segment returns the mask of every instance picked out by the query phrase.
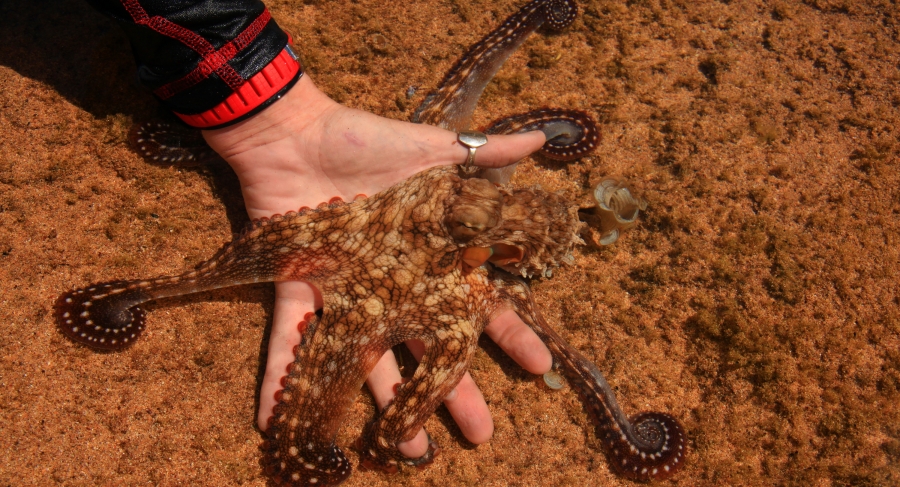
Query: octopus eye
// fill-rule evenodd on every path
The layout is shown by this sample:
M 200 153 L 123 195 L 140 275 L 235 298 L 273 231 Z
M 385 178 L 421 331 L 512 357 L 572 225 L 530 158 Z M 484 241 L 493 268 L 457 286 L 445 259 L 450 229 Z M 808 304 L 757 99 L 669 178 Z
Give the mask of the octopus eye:
M 497 220 L 492 211 L 472 205 L 462 205 L 454 208 L 449 221 L 450 232 L 454 239 L 461 241 L 467 241 L 484 232 L 488 228 L 497 225 Z
M 458 193 L 452 200 L 449 205 L 446 223 L 453 238 L 460 243 L 467 242 L 476 236 L 497 225 L 500 220 L 500 209 L 501 195 L 493 184 L 483 179 L 468 179 L 463 182 Z
M 474 232 L 480 233 L 485 229 L 485 225 L 482 223 L 469 222 L 461 221 L 460 224 Z

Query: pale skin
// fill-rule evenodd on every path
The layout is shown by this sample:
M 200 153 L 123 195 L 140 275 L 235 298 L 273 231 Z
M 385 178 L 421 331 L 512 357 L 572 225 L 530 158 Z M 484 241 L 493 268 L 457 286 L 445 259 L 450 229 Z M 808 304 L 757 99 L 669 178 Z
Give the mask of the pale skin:
M 227 128 L 203 132 L 205 139 L 230 165 L 238 175 L 248 215 L 254 219 L 288 212 L 305 206 L 314 207 L 335 197 L 350 201 L 359 195 L 372 195 L 430 167 L 465 162 L 469 150 L 458 143 L 456 134 L 436 127 L 388 119 L 340 105 L 329 98 L 314 85 L 307 73 L 284 97 L 249 119 Z M 276 283 L 276 297 L 266 370 L 262 385 L 257 421 L 260 429 L 265 430 L 275 404 L 274 394 L 278 390 L 287 365 L 294 360 L 292 349 L 301 341 L 297 326 L 306 314 L 321 307 L 321 298 L 313 287 L 301 281 Z M 551 369 L 551 355 L 539 338 L 510 310 L 497 314 L 484 332 L 529 373 L 542 374 Z M 493 434 L 493 423 L 484 398 L 467 372 L 455 389 L 445 399 L 444 403 L 466 438 L 474 444 L 485 443 Z M 545 144 L 545 136 L 539 132 L 489 137 L 489 142 L 477 150 L 475 164 L 486 167 L 500 167 L 516 162 Z M 388 350 L 366 380 L 379 408 L 386 406 L 394 395 L 393 388 L 401 379 L 394 355 Z M 421 429 L 416 437 L 398 446 L 403 455 L 415 458 L 424 454 L 428 447 L 427 435 Z M 408 344 L 417 358 L 422 354 L 421 344 L 414 342 Z

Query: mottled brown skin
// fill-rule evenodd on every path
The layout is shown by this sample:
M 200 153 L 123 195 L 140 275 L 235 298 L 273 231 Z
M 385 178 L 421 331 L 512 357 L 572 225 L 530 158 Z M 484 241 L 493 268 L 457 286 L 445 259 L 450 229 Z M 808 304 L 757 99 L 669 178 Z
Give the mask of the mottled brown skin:
M 359 447 L 364 464 L 390 471 L 402 462 L 413 466 L 431 461 L 432 451 L 418 459 L 406 459 L 395 446 L 411 437 L 461 379 L 477 347 L 478 337 L 497 311 L 511 306 L 491 284 L 492 271 L 483 266 L 464 273 L 460 258 L 467 248 L 489 248 L 496 243 L 524 249 L 523 260 L 505 265 L 509 270 L 531 275 L 562 264 L 578 239 L 577 211 L 558 196 L 535 190 L 505 191 L 479 179 L 461 179 L 451 167 L 431 169 L 369 199 L 261 220 L 198 269 L 181 276 L 144 281 L 126 281 L 97 285 L 60 296 L 55 309 L 63 331 L 74 340 L 99 348 L 118 349 L 132 344 L 143 324 L 142 302 L 250 282 L 301 280 L 314 284 L 321 292 L 324 305 L 321 320 L 311 323 L 298 349 L 268 431 L 267 470 L 276 478 L 297 485 L 333 485 L 350 475 L 349 463 L 333 442 L 345 414 L 372 367 L 387 349 L 409 339 L 421 340 L 427 349 L 412 380 L 399 388 L 396 399 L 366 429 Z
M 556 197 L 531 191 L 516 192 L 484 191 L 483 180 L 461 180 L 444 168 L 415 177 L 410 183 L 377 198 L 378 204 L 361 208 L 372 212 L 363 240 L 373 245 L 361 256 L 367 263 L 319 285 L 326 302 L 320 322 L 307 331 L 270 425 L 268 458 L 273 475 L 281 479 L 304 484 L 339 482 L 349 471 L 347 460 L 332 443 L 344 415 L 371 368 L 389 347 L 415 338 L 425 343 L 425 352 L 412 380 L 398 387 L 396 398 L 367 426 L 359 443 L 361 462 L 367 466 L 396 472 L 398 463 L 417 466 L 431 461 L 434 448 L 419 459 L 405 458 L 395 446 L 413 436 L 465 373 L 477 347 L 477 339 L 496 311 L 509 305 L 491 286 L 489 269 L 479 268 L 464 274 L 459 257 L 466 246 L 489 246 L 496 243 L 523 244 L 547 260 L 531 259 L 522 269 L 536 270 L 568 254 L 575 241 L 578 223 L 568 205 Z M 532 229 L 519 218 L 522 206 L 538 208 L 527 213 L 540 222 Z M 551 248 L 542 243 L 541 235 L 557 239 Z M 326 389 L 333 397 L 323 397 Z
M 400 464 L 423 465 L 432 462 L 435 446 L 419 459 L 405 458 L 395 446 L 412 437 L 466 372 L 483 329 L 500 310 L 513 309 L 548 344 L 557 365 L 579 392 L 608 445 L 615 468 L 631 479 L 666 478 L 682 466 L 686 439 L 680 424 L 668 415 L 646 412 L 629 423 L 598 369 L 553 332 L 535 308 L 527 284 L 513 274 L 542 275 L 572 260 L 571 249 L 579 241 L 577 210 L 559 196 L 534 189 L 504 190 L 480 179 L 461 179 L 452 166 L 428 170 L 375 196 L 348 204 L 338 203 L 258 221 L 210 260 L 182 276 L 98 284 L 62 295 L 56 302 L 56 315 L 62 331 L 72 339 L 95 348 L 114 350 L 129 347 L 143 329 L 145 313 L 139 305 L 152 300 L 252 282 L 306 280 L 320 289 L 324 304 L 320 320 L 311 320 L 288 373 L 267 432 L 265 469 L 278 481 L 291 485 L 336 485 L 350 474 L 349 462 L 333 441 L 346 413 L 372 367 L 387 348 L 414 338 L 425 343 L 425 354 L 411 381 L 398 387 L 396 398 L 366 427 L 358 444 L 362 465 L 394 473 Z M 471 249 L 520 249 L 517 258 L 504 251 L 501 259 L 486 258 L 490 265 L 467 267 L 462 259 Z
M 453 167 L 431 169 L 370 198 L 348 203 L 338 202 L 253 222 L 249 228 L 210 260 L 182 276 L 97 284 L 63 294 L 54 305 L 59 328 L 73 340 L 97 349 L 120 350 L 133 344 L 145 327 L 145 313 L 140 305 L 147 301 L 247 283 L 294 280 L 309 281 L 320 290 L 324 305 L 320 319 L 310 321 L 283 382 L 264 445 L 266 470 L 278 483 L 290 485 L 337 485 L 350 475 L 350 464 L 334 440 L 345 415 L 370 370 L 386 350 L 403 341 L 418 339 L 425 344 L 424 356 L 410 381 L 398 387 L 395 399 L 368 424 L 357 444 L 362 466 L 395 472 L 400 464 L 420 466 L 432 462 L 437 447 L 433 443 L 422 457 L 409 460 L 398 451 L 397 444 L 412 437 L 467 371 L 480 334 L 498 312 L 511 308 L 542 338 L 554 356 L 554 366 L 566 374 L 583 401 L 607 447 L 613 468 L 630 479 L 667 479 L 683 466 L 687 436 L 676 419 L 663 413 L 642 413 L 628 421 L 599 370 L 551 330 L 535 307 L 528 286 L 519 276 L 549 276 L 553 268 L 572 261 L 571 248 L 580 241 L 577 209 L 558 196 L 535 189 L 505 190 L 479 178 L 463 179 Z M 533 0 L 469 50 L 417 112 L 417 119 L 456 130 L 465 128 L 484 85 L 526 36 L 545 23 L 558 30 L 572 22 L 578 9 L 572 0 Z M 593 151 L 599 134 L 591 118 L 581 112 L 541 110 L 493 125 L 492 133 L 539 129 L 553 139 L 545 147 L 547 156 L 568 159 Z M 186 150 L 196 139 L 147 125 L 131 134 L 137 150 L 151 161 L 181 163 L 209 158 Z

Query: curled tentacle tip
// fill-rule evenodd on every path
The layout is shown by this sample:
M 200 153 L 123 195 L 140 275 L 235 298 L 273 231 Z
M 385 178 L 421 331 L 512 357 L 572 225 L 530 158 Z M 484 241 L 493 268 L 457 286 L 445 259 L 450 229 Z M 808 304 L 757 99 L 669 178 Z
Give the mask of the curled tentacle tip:
M 178 125 L 161 122 L 145 122 L 132 125 L 128 137 L 129 144 L 135 152 L 147 161 L 153 164 L 172 165 L 190 167 L 222 160 L 215 151 L 207 145 L 199 131 Z
M 145 301 L 141 285 L 133 286 L 126 282 L 110 282 L 97 284 L 65 293 L 58 298 L 54 306 L 56 321 L 62 333 L 74 341 L 99 350 L 114 351 L 126 349 L 134 343 L 144 330 L 146 314 L 137 304 Z
M 578 8 L 577 3 L 573 0 L 548 0 L 544 8 L 544 26 L 551 30 L 558 31 L 566 28 L 572 24 L 577 16 L 578 12 Z
M 590 115 L 583 111 L 567 109 L 547 108 L 511 116 L 494 122 L 484 130 L 489 134 L 511 134 L 539 130 L 543 132 L 548 140 L 538 152 L 542 155 L 550 159 L 562 161 L 572 161 L 586 156 L 596 150 L 600 139 L 600 133 L 596 123 Z
M 668 414 L 652 412 L 644 412 L 631 419 L 633 438 L 629 439 L 620 432 L 610 431 L 607 437 L 609 444 L 612 463 L 623 476 L 639 481 L 662 480 L 669 478 L 683 468 L 687 446 L 687 438 L 683 427 L 677 419 Z

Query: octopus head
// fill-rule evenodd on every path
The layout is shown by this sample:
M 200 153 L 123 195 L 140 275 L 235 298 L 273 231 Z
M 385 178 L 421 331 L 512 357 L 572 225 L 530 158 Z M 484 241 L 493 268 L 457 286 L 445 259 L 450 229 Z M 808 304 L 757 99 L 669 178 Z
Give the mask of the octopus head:
M 577 216 L 577 208 L 569 204 L 562 196 L 535 189 L 522 189 L 510 190 L 499 188 L 484 179 L 468 179 L 462 181 L 458 192 L 448 200 L 445 223 L 452 238 L 462 249 L 461 258 L 464 269 L 475 268 L 488 262 L 507 271 L 525 276 L 549 276 L 554 268 L 573 260 L 571 253 L 575 243 L 582 243 L 578 235 L 581 224 Z
M 461 245 L 465 245 L 476 237 L 495 227 L 500 222 L 502 196 L 498 189 L 491 183 L 483 179 L 466 179 L 461 181 L 460 190 L 448 202 L 448 209 L 445 223 L 451 236 L 455 242 Z

